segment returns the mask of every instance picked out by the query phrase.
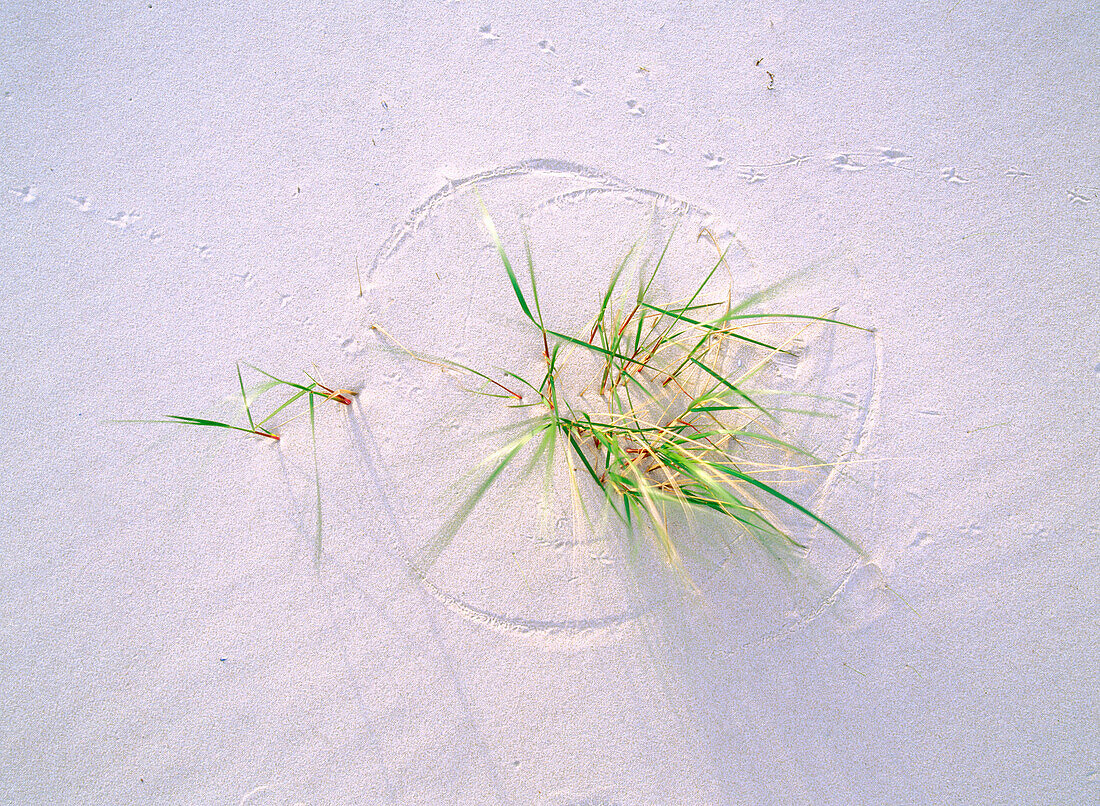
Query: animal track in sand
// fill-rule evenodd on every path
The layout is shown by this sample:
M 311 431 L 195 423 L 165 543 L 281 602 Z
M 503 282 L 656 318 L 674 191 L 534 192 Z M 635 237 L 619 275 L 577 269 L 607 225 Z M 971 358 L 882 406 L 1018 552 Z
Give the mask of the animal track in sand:
M 904 170 L 920 181 L 939 181 L 961 189 L 979 187 L 999 178 L 1004 182 L 1025 184 L 1020 180 L 1040 180 L 1035 172 L 1016 163 L 1001 167 L 976 163 L 930 164 L 931 159 L 889 143 L 824 155 L 801 154 L 796 165 L 811 163 L 814 169 L 826 168 L 837 174 L 873 174 L 876 168 Z M 534 42 L 531 58 L 554 56 L 554 76 L 545 91 L 560 98 L 560 80 L 565 79 L 575 94 L 588 99 L 597 93 L 591 88 L 594 81 L 602 96 L 604 87 L 623 87 L 620 97 L 631 117 L 656 117 L 657 125 L 674 126 L 675 120 L 661 120 L 660 112 L 677 106 L 653 107 L 665 89 L 659 64 L 625 58 L 605 75 L 591 75 L 591 62 L 570 53 L 571 47 L 561 47 L 542 31 L 542 36 Z M 711 148 L 703 162 L 702 170 L 715 170 L 727 162 L 739 170 L 726 176 L 728 182 L 741 181 L 750 186 L 761 186 L 779 180 L 766 169 L 778 167 L 779 163 L 763 165 L 743 154 L 729 154 L 732 143 L 722 142 Z M 1074 186 L 1045 186 L 1038 181 L 1026 182 L 1027 191 L 1041 191 L 1064 199 L 1068 208 L 1093 208 L 1100 192 L 1085 185 L 1096 185 L 1095 178 L 1088 177 Z M 776 69 L 761 57 L 750 62 L 772 91 L 782 90 Z M 493 41 L 499 36 L 489 23 L 471 17 L 471 10 L 466 18 L 484 40 Z M 691 154 L 701 153 L 703 145 L 678 139 L 677 160 L 691 161 Z M 659 139 L 644 151 L 653 159 L 665 159 L 652 155 L 653 150 L 671 154 L 667 139 Z M 741 116 L 729 114 L 727 110 L 717 110 L 717 121 L 741 120 Z M 625 90 L 631 80 L 636 90 L 644 90 L 644 96 Z M 623 130 L 622 137 L 640 136 Z M 650 131 L 643 135 L 648 142 L 654 136 Z M 759 85 L 753 82 L 751 91 L 759 91 Z M 587 114 L 600 114 L 593 106 Z M 718 148 L 725 153 L 716 157 Z
M 940 176 L 945 182 L 953 184 L 965 184 L 970 182 L 970 180 L 960 175 L 955 167 L 948 167 L 940 170 Z
M 704 152 L 702 156 L 705 168 L 712 170 L 718 169 L 725 164 L 727 160 L 726 157 L 718 155 L 712 152 Z
M 835 171 L 846 172 L 856 172 L 865 170 L 867 166 L 858 160 L 854 154 L 841 154 L 833 157 L 830 161 L 830 165 Z
M 105 219 L 106 223 L 117 228 L 121 231 L 126 231 L 137 221 L 141 219 L 141 215 L 133 211 L 118 213 Z
M 1074 205 L 1085 205 L 1089 204 L 1094 200 L 1094 196 L 1085 192 L 1086 189 L 1079 188 L 1069 189 L 1066 192 L 1068 201 Z
M 571 86 L 575 93 L 583 97 L 590 97 L 593 93 L 588 87 L 584 78 L 574 78 L 571 82 Z
M 113 212 L 104 209 L 92 196 L 85 193 L 53 193 L 48 188 L 35 183 L 29 183 L 23 186 L 9 189 L 9 197 L 22 208 L 57 217 L 60 221 L 77 215 L 81 221 L 99 221 L 106 231 L 116 233 L 113 237 L 131 238 L 135 235 L 152 246 L 185 250 L 200 261 L 212 261 L 216 253 L 215 244 L 203 241 L 189 241 L 170 229 L 146 224 L 144 214 L 132 208 L 127 208 Z M 229 273 L 227 277 L 246 287 L 254 286 L 255 278 L 250 270 Z M 281 308 L 286 307 L 286 301 L 275 294 Z
M 138 224 L 144 218 L 142 214 L 132 209 L 111 213 L 99 210 L 89 196 L 69 193 L 62 196 L 68 206 L 67 210 L 87 216 L 98 216 L 103 223 L 120 233 L 138 232 L 143 239 L 153 244 L 161 244 L 168 240 L 168 234 L 165 230 L 154 227 L 139 229 Z M 41 201 L 48 206 L 49 196 L 44 194 L 43 190 L 36 185 L 29 187 L 34 203 Z M 28 188 L 23 188 L 23 196 L 27 195 Z M 24 200 L 25 204 L 32 203 Z
M 739 176 L 747 181 L 748 184 L 752 184 L 765 181 L 767 179 L 767 175 L 759 171 L 754 167 L 749 167 L 738 172 Z
M 901 167 L 906 163 L 913 160 L 912 156 L 904 152 L 895 149 L 885 148 L 877 149 L 880 162 L 890 167 Z
M 36 185 L 30 184 L 20 187 L 11 187 L 8 192 L 17 197 L 20 203 L 28 205 L 35 203 L 38 198 L 40 190 Z

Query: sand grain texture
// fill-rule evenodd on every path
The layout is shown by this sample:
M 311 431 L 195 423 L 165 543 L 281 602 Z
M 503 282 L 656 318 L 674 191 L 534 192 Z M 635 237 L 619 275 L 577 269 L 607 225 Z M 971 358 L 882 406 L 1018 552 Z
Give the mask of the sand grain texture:
M 774 2 L 690 10 L 668 3 L 614 5 L 415 2 L 342 7 L 310 3 L 177 7 L 155 1 L 71 6 L 9 3 L 0 35 L 0 335 L 3 339 L 0 643 L 0 803 L 329 803 L 758 804 L 1094 803 L 1100 795 L 1097 542 L 1100 537 L 1100 388 L 1098 26 L 1088 4 L 839 6 Z M 470 207 L 429 204 L 474 176 L 525 169 L 481 185 L 503 222 L 526 220 L 559 280 L 553 316 L 570 317 L 585 254 L 605 271 L 630 232 L 623 219 L 666 197 L 739 239 L 745 289 L 821 264 L 793 301 L 840 311 L 877 331 L 869 349 L 835 351 L 823 374 L 860 400 L 859 433 L 809 432 L 809 440 L 868 459 L 829 485 L 821 510 L 870 549 L 862 565 L 820 544 L 823 590 L 791 600 L 758 563 L 733 564 L 708 582 L 704 611 L 641 595 L 607 552 L 537 544 L 520 531 L 455 546 L 424 581 L 409 573 L 408 559 L 444 517 L 431 507 L 455 471 L 435 431 L 462 441 L 464 396 L 436 372 L 379 351 L 369 325 L 477 355 L 499 339 L 522 346 L 522 321 Z M 237 360 L 362 391 L 353 407 L 321 406 L 317 420 L 325 543 L 321 570 L 313 568 L 314 470 L 308 420 L 288 424 L 278 445 L 191 429 L 107 421 L 211 411 L 234 395 Z M 448 265 L 410 269 L 416 249 Z M 484 510 L 486 532 L 508 507 Z

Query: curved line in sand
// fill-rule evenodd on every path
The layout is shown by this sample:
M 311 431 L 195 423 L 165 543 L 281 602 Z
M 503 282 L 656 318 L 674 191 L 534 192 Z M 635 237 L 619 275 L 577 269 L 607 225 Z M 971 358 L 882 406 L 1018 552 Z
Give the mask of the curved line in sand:
M 638 188 L 611 174 L 564 160 L 528 159 L 512 165 L 490 169 L 456 180 L 451 180 L 411 211 L 404 221 L 394 228 L 375 254 L 367 273 L 367 281 L 372 284 L 381 265 L 395 254 L 401 246 L 419 230 L 443 204 L 462 191 L 501 180 L 539 174 L 571 177 L 592 185 L 559 193 L 542 200 L 524 218 L 553 204 L 568 204 L 608 192 L 626 193 L 629 200 L 656 206 L 669 212 L 696 215 L 709 222 L 722 220 L 715 214 L 660 192 Z M 543 620 L 514 617 L 470 604 L 443 589 L 410 562 L 413 574 L 428 593 L 445 607 L 464 619 L 496 632 L 518 638 L 527 637 L 556 640 L 587 639 L 610 640 L 623 629 L 651 613 L 660 602 L 650 602 L 638 608 L 591 619 L 561 620 Z M 878 414 L 881 390 L 882 342 L 880 335 L 874 332 L 875 358 L 872 368 L 870 387 L 864 397 L 860 416 L 850 431 L 847 444 L 815 497 L 820 503 L 826 500 L 846 464 L 861 455 Z M 766 636 L 764 640 L 796 630 L 820 616 L 836 598 L 860 565 L 858 561 L 846 570 L 838 586 L 815 612 Z M 748 251 L 738 239 L 738 244 L 747 256 Z

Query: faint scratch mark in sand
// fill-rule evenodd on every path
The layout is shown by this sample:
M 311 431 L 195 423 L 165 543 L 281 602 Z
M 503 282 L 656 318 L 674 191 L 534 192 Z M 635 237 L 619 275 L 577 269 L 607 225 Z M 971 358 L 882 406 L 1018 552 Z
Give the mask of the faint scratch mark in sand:
M 274 787 L 267 785 L 261 785 L 251 790 L 241 797 L 239 802 L 239 806 L 250 806 L 259 802 L 257 798 L 264 795 L 270 795 L 272 799 L 277 796 Z
M 414 235 L 435 210 L 451 197 L 469 187 L 509 178 L 538 173 L 557 174 L 567 174 L 609 189 L 630 190 L 630 186 L 622 180 L 608 174 L 567 161 L 550 159 L 531 159 L 512 165 L 488 170 L 448 183 L 411 212 L 407 219 L 395 228 L 376 253 L 367 274 L 365 287 L 372 282 L 380 265 L 395 253 L 406 240 Z
M 497 632 L 514 637 L 528 637 L 555 642 L 562 641 L 571 642 L 581 639 L 603 643 L 615 640 L 623 631 L 647 613 L 650 608 L 640 608 L 632 612 L 585 620 L 565 621 L 544 621 L 509 617 L 470 605 L 440 588 L 421 571 L 414 568 L 413 573 L 427 591 L 448 609 L 465 619 Z
M 812 158 L 808 155 L 801 155 L 797 154 L 791 156 L 786 160 L 778 164 L 777 167 L 796 166 L 800 166 L 808 162 Z

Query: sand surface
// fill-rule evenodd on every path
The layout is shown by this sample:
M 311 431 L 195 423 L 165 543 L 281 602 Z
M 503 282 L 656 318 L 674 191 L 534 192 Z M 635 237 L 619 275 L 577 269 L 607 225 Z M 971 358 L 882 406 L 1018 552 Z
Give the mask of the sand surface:
M 1100 798 L 1100 586 L 1096 572 L 1100 534 L 1100 97 L 1100 26 L 1089 4 L 754 3 L 689 9 L 680 4 L 311 3 L 197 4 L 187 10 L 157 1 L 46 6 L 9 2 L 0 13 L 0 335 L 3 339 L 0 633 L 0 803 L 391 804 L 1088 804 Z M 792 587 L 754 553 L 726 552 L 687 597 L 651 562 L 630 560 L 612 528 L 575 523 L 567 507 L 541 514 L 528 486 L 508 483 L 488 497 L 425 574 L 410 571 L 459 501 L 465 472 L 496 446 L 486 432 L 514 415 L 383 343 L 374 324 L 414 349 L 510 369 L 542 360 L 479 217 L 476 187 L 518 258 L 526 226 L 554 321 L 580 328 L 621 253 L 643 232 L 653 242 L 681 221 L 671 297 L 714 255 L 702 228 L 732 248 L 730 284 L 742 296 L 802 272 L 774 301 L 790 310 L 836 314 L 875 333 L 816 341 L 774 374 L 777 383 L 846 399 L 843 416 L 805 425 L 798 437 L 844 469 L 803 476 L 798 494 L 868 549 L 863 560 L 805 523 L 815 577 Z M 114 422 L 175 414 L 236 416 L 237 361 L 300 379 L 302 371 L 359 393 L 353 405 L 317 408 L 316 447 L 323 520 L 318 568 L 314 445 L 307 417 L 285 425 L 278 443 L 222 430 Z

